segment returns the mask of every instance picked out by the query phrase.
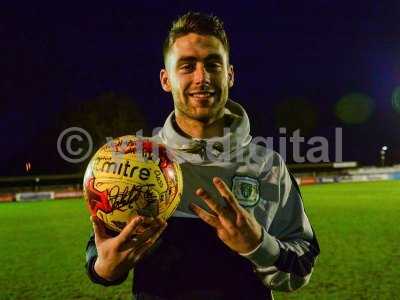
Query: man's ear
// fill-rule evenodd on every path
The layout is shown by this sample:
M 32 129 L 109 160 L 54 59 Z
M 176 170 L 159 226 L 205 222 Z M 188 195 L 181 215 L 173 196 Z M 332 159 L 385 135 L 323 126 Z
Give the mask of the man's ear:
M 169 79 L 168 74 L 166 69 L 161 69 L 160 74 L 160 79 L 161 85 L 164 91 L 169 92 L 171 92 L 171 85 Z
M 230 89 L 233 86 L 234 82 L 234 70 L 233 65 L 229 65 L 228 70 L 228 85 Z

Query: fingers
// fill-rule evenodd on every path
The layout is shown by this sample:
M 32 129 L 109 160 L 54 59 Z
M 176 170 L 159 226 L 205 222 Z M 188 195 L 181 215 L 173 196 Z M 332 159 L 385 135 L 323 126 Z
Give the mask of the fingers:
M 129 240 L 124 244 L 124 248 L 126 249 L 130 248 L 137 249 L 139 245 L 143 244 L 149 241 L 149 239 L 157 239 L 161 233 L 165 228 L 168 224 L 166 222 L 160 219 L 153 219 L 144 230 L 135 230 L 131 235 Z M 141 225 L 137 227 L 137 228 L 141 227 Z
M 133 253 L 132 251 L 133 262 L 134 264 L 140 260 L 152 246 L 154 244 L 146 243 L 141 246 L 142 247 L 137 248 Z
M 211 214 L 200 207 L 194 204 L 195 203 L 190 203 L 189 206 L 192 211 L 197 215 L 205 222 L 211 226 L 215 228 L 218 228 L 220 225 L 220 221 L 219 223 L 218 217 Z
M 161 222 L 160 218 L 146 217 L 142 216 L 143 218 L 143 222 L 137 226 L 135 232 L 134 230 L 134 234 L 141 234 L 150 228 L 152 228 L 156 226 L 160 226 L 161 225 L 160 221 Z
M 134 263 L 135 263 L 143 257 L 145 253 L 149 250 L 158 239 L 167 226 L 167 223 L 164 221 L 162 225 L 159 227 L 150 229 L 149 231 L 152 230 L 150 234 L 146 235 L 146 237 L 142 236 L 139 238 L 143 238 L 143 239 L 140 244 L 137 244 L 137 241 L 135 246 L 132 245 L 132 249 L 135 249 L 132 252 Z M 130 242 L 133 243 L 135 242 Z
M 160 226 L 155 232 L 154 234 L 150 235 L 146 242 L 147 243 L 153 244 L 160 236 L 167 226 L 167 224 L 164 220 L 163 222 Z
M 223 209 L 219 203 L 218 203 L 213 199 L 209 195 L 204 189 L 200 188 L 196 190 L 196 195 L 198 196 L 206 203 L 209 208 L 217 214 L 221 214 Z
M 230 189 L 227 185 L 222 179 L 218 177 L 214 177 L 213 179 L 213 183 L 216 188 L 227 204 L 237 212 L 241 212 L 241 207 L 237 200 Z
M 100 243 L 105 239 L 109 238 L 110 236 L 106 233 L 104 224 L 103 223 L 97 216 L 91 216 L 90 219 L 92 223 L 95 236 L 95 242 L 96 244 Z
M 126 242 L 130 240 L 132 236 L 132 235 L 140 224 L 143 222 L 143 217 L 139 216 L 134 216 L 129 222 L 123 229 L 119 234 L 117 237 L 121 242 Z
M 151 226 L 144 231 L 135 235 L 130 244 L 132 246 L 139 244 L 146 243 L 157 240 L 158 238 L 164 230 L 166 228 L 167 224 L 164 220 L 163 223 Z

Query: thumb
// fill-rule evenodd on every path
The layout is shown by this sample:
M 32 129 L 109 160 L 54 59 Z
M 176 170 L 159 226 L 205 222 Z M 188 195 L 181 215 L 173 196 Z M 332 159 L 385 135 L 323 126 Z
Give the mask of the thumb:
M 108 236 L 105 230 L 105 228 L 103 222 L 96 216 L 91 216 L 90 219 L 92 223 L 95 236 L 95 240 L 96 244 L 97 244 L 108 238 Z

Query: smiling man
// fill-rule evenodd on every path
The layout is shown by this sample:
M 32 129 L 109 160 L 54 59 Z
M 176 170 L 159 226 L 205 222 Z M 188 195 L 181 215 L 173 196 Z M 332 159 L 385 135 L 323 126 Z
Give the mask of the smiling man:
M 87 268 L 89 276 L 94 282 L 104 285 L 115 285 L 125 280 L 130 269 L 134 271 L 133 293 L 137 299 L 272 299 L 272 290 L 292 291 L 308 284 L 319 249 L 317 241 L 305 212 L 297 184 L 290 175 L 281 157 L 273 151 L 251 142 L 249 119 L 243 107 L 228 98 L 229 89 L 234 83 L 234 70 L 229 61 L 229 44 L 221 21 L 216 17 L 198 13 L 187 13 L 174 23 L 164 44 L 164 58 L 165 68 L 160 71 L 160 79 L 163 90 L 172 94 L 175 109 L 168 117 L 161 131 L 153 139 L 169 146 L 181 162 L 184 181 L 183 197 L 178 209 L 168 223 L 154 221 L 146 232 L 139 232 L 140 224 L 145 221 L 142 217 L 134 218 L 117 237 L 112 237 L 105 232 L 103 224 L 97 219 L 93 219 L 94 233 L 87 246 Z M 135 233 L 135 241 L 129 238 Z
M 233 85 L 234 79 L 233 66 L 229 65 L 227 52 L 224 46 L 218 38 L 211 35 L 202 35 L 195 33 L 189 33 L 183 36 L 177 35 L 174 43 L 169 47 L 169 43 L 164 49 L 164 57 L 166 69 L 161 70 L 160 76 L 163 89 L 168 92 L 171 92 L 174 100 L 175 112 L 175 118 L 178 124 L 179 128 L 183 129 L 188 135 L 197 138 L 205 138 L 222 135 L 222 130 L 224 127 L 224 110 L 228 97 L 229 88 Z M 201 132 L 191 132 L 190 129 L 201 130 Z

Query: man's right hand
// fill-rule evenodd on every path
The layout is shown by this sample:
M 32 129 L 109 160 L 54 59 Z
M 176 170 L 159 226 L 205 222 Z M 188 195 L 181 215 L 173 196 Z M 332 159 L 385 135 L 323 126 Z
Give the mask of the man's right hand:
M 96 245 L 98 256 L 94 266 L 94 270 L 98 275 L 107 280 L 112 281 L 118 280 L 124 276 L 157 240 L 168 224 L 164 221 L 135 215 L 117 236 L 113 237 L 107 234 L 104 223 L 97 217 L 91 217 L 94 231 Z

